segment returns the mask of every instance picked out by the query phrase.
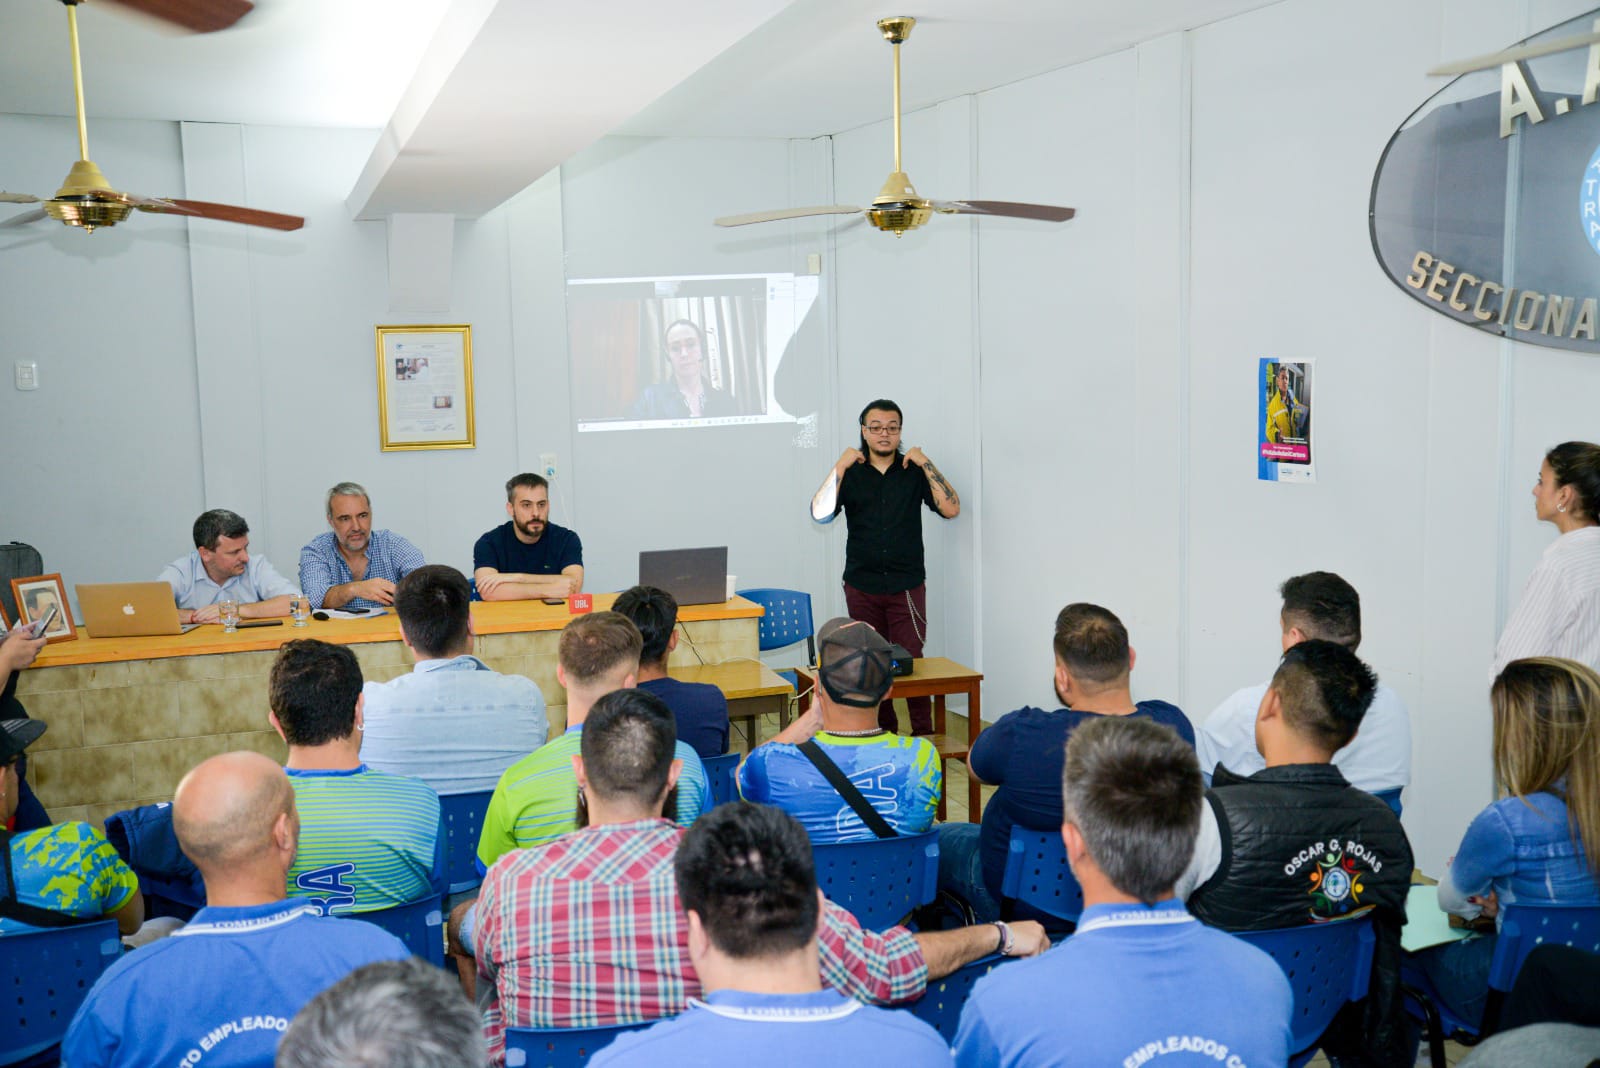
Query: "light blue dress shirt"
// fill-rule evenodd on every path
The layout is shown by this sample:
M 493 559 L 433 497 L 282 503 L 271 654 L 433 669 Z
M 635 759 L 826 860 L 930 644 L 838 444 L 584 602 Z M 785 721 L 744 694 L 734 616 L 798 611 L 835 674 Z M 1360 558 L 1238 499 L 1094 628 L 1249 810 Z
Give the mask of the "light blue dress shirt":
M 353 582 L 354 577 L 346 561 L 339 551 L 334 533 L 327 530 L 315 538 L 300 551 L 299 576 L 302 591 L 306 594 L 313 608 L 322 608 L 328 590 L 333 586 Z M 385 529 L 373 529 L 366 550 L 368 565 L 363 579 L 382 578 L 397 583 L 408 574 L 426 564 L 423 554 L 404 537 Z M 356 596 L 345 607 L 381 608 L 380 603 Z
M 364 685 L 362 760 L 372 768 L 423 780 L 443 796 L 494 789 L 504 771 L 545 743 L 549 730 L 545 700 L 537 684 L 524 676 L 496 673 L 475 656 L 463 655 L 454 658 L 418 661 L 411 673 L 383 683 L 369 682 Z
M 229 598 L 244 604 L 256 603 L 296 592 L 295 585 L 277 572 L 263 555 L 251 555 L 245 573 L 229 578 L 222 586 L 215 583 L 206 572 L 198 551 L 194 550 L 186 557 L 178 559 L 164 568 L 158 578 L 172 586 L 178 608 L 188 610 L 203 608 Z

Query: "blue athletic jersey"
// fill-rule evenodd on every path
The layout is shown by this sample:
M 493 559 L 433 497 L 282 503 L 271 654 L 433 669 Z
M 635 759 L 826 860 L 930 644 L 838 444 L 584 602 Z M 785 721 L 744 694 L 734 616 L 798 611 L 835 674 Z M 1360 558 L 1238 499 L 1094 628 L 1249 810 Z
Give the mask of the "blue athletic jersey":
M 102 917 L 124 906 L 139 889 L 138 877 L 118 855 L 101 831 L 84 822 L 67 822 L 16 834 L 11 838 L 10 849 L 17 897 L 22 903 L 80 917 Z M 0 918 L 0 932 L 38 929 L 16 920 Z
M 362 767 L 353 770 L 333 771 L 288 769 L 301 824 L 298 850 L 287 880 L 287 895 L 316 904 L 323 914 L 363 913 L 414 901 L 443 887 L 443 841 L 440 802 L 434 790 L 421 781 Z
M 934 745 L 925 738 L 888 733 L 862 737 L 845 737 L 822 731 L 814 738 L 866 800 L 889 824 L 902 834 L 923 833 L 932 827 L 942 780 L 942 766 Z M 875 838 L 854 811 L 796 745 L 769 743 L 757 747 L 740 765 L 739 782 L 743 799 L 778 806 L 798 819 L 815 843 Z

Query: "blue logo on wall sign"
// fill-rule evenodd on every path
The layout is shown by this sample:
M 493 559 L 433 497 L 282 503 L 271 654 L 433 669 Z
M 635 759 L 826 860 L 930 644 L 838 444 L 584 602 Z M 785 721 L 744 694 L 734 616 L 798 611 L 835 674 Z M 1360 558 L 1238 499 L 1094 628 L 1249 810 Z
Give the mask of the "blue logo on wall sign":
M 1600 255 L 1600 147 L 1597 147 L 1584 172 L 1580 187 L 1580 220 L 1587 242 L 1596 253 Z

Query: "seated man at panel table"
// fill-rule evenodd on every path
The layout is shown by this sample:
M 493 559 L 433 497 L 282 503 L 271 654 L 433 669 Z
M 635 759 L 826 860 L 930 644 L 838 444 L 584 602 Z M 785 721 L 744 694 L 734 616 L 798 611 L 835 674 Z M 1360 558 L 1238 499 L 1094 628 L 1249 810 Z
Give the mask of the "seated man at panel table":
M 1334 755 L 1333 762 L 1353 787 L 1375 793 L 1403 789 L 1409 782 L 1411 743 L 1408 711 L 1396 692 L 1380 683 L 1358 732 L 1348 745 Z M 1290 578 L 1281 585 L 1282 651 L 1303 640 L 1314 638 L 1337 642 L 1356 652 L 1362 639 L 1360 601 L 1357 591 L 1343 578 L 1331 572 L 1314 572 Z M 1267 684 L 1241 689 L 1223 701 L 1197 730 L 1197 747 L 1203 772 L 1210 778 L 1219 763 L 1238 776 L 1249 776 L 1265 767 L 1263 755 L 1257 750 L 1254 724 Z
M 265 557 L 249 555 L 249 528 L 243 517 L 224 509 L 214 509 L 199 515 L 193 526 L 194 551 L 166 566 L 157 578 L 172 586 L 181 623 L 219 623 L 218 602 L 231 599 L 239 604 L 239 616 L 244 619 L 288 616 L 290 595 L 296 592 L 294 585 L 275 570 Z
M 503 1059 L 503 1031 L 506 1026 L 569 1027 L 641 1022 L 683 1012 L 702 984 L 688 953 L 689 929 L 675 885 L 674 862 L 683 832 L 662 816 L 680 769 L 672 714 L 656 697 L 630 688 L 605 695 L 592 708 L 575 765 L 587 804 L 587 826 L 541 848 L 515 851 L 499 860 L 485 876 L 476 934 L 479 997 L 493 1061 Z M 927 982 L 1000 948 L 1017 955 L 1033 955 L 1047 946 L 1038 924 L 990 925 L 916 934 L 898 926 L 881 933 L 864 931 L 846 910 L 825 902 L 819 929 L 819 974 L 824 984 L 858 1000 L 892 1004 L 919 996 Z
M 425 565 L 405 576 L 395 589 L 394 602 L 402 639 L 416 661 L 413 672 L 382 683 L 368 681 L 363 688 L 365 728 L 360 755 L 371 768 L 421 779 L 443 796 L 491 790 L 506 769 L 544 744 L 549 730 L 545 700 L 537 684 L 522 675 L 496 673 L 474 655 L 469 582 L 457 570 L 443 565 Z
M 730 728 L 727 700 L 722 691 L 714 685 L 681 681 L 668 676 L 668 656 L 677 646 L 676 628 L 678 605 L 671 593 L 655 587 L 636 586 L 617 596 L 613 610 L 631 620 L 640 630 L 643 642 L 637 686 L 659 697 L 671 708 L 676 719 L 678 738 L 687 743 L 704 759 L 727 753 Z
M 17 765 L 26 748 L 46 732 L 46 724 L 35 719 L 0 719 L 0 846 L 10 853 L 0 874 L 0 934 L 70 923 L 67 917 L 115 919 L 120 934 L 133 934 L 143 921 L 144 905 L 137 876 L 119 856 L 101 831 L 84 822 L 59 823 L 12 835 L 4 830 L 18 808 L 21 793 Z
M 1373 699 L 1377 678 L 1344 644 L 1310 638 L 1287 649 L 1259 707 L 1254 733 L 1267 766 L 1246 779 L 1219 765 L 1213 779 L 1193 856 L 1176 889 L 1191 913 L 1205 923 L 1228 930 L 1263 930 L 1331 921 L 1371 912 L 1376 936 L 1370 992 L 1363 1004 L 1345 1007 L 1326 1037 L 1325 1052 L 1379 1065 L 1407 1064 L 1415 1048 L 1406 1040 L 1399 986 L 1400 940 L 1413 866 L 1411 848 L 1398 818 L 1383 801 L 1350 785 L 1330 758 L 1349 744 Z
M 349 609 L 362 608 L 369 609 L 392 605 L 396 583 L 425 563 L 423 555 L 407 539 L 386 529 L 373 529 L 369 495 L 362 485 L 341 481 L 326 493 L 326 517 L 331 530 L 318 535 L 300 551 L 299 582 L 313 608 Z
M 773 738 L 754 749 L 738 769 L 741 793 L 746 800 L 775 805 L 795 815 L 817 844 L 878 837 L 830 780 L 829 766 L 853 786 L 861 801 L 899 834 L 919 834 L 931 828 L 942 784 L 942 766 L 937 750 L 929 738 L 897 734 L 879 726 L 877 710 L 893 685 L 893 659 L 889 644 L 867 623 L 841 617 L 828 621 L 818 633 L 818 687 L 812 707 Z
M 1085 908 L 1075 934 L 1039 959 L 1002 966 L 979 980 L 963 1010 L 954 1048 L 955 1065 L 1083 1068 L 1154 1063 L 1199 1064 L 1265 1066 L 1287 1064 L 1293 998 L 1283 971 L 1264 951 L 1196 922 L 1174 895 L 1174 884 L 1193 852 L 1204 788 L 1194 751 L 1169 727 L 1138 718 L 1104 718 L 1083 723 L 1066 744 L 1063 775 L 1064 821 L 1061 831 L 1071 869 L 1084 891 Z
M 584 572 L 581 541 L 575 532 L 549 521 L 548 481 L 535 473 L 516 474 L 506 485 L 508 522 L 482 535 L 476 542 L 473 555 L 474 577 L 479 595 L 486 601 L 546 598 L 565 598 L 582 590 Z
M 1000 892 L 1013 825 L 1042 831 L 1059 828 L 1062 817 L 1061 775 L 1064 745 L 1075 729 L 1106 717 L 1139 717 L 1172 727 L 1187 744 L 1194 745 L 1194 731 L 1185 714 L 1173 704 L 1158 700 L 1133 701 L 1129 682 L 1136 658 L 1123 623 L 1111 611 L 1093 604 L 1077 603 L 1064 607 L 1057 616 L 1053 641 L 1055 691 L 1064 707 L 1050 712 L 1028 706 L 1007 714 L 980 734 L 969 755 L 969 771 L 982 781 L 999 787 L 984 809 L 981 828 L 969 823 L 947 823 L 940 827 L 940 886 L 970 904 L 976 919 L 992 919 L 1000 916 Z
M 680 1016 L 619 1038 L 592 1059 L 593 1068 L 625 1064 L 684 1065 L 699 1063 L 711 1049 L 723 1063 L 745 1066 L 766 1063 L 871 1064 L 949 1068 L 951 1051 L 937 1031 L 910 1014 L 869 1007 L 821 984 L 818 938 L 825 899 L 817 884 L 811 846 L 803 828 L 790 816 L 772 807 L 740 802 L 715 808 L 685 833 L 674 861 L 677 891 L 687 921 L 687 955 L 701 983 L 702 997 Z
M 297 849 L 296 797 L 282 769 L 260 753 L 234 752 L 208 759 L 189 772 L 178 786 L 173 804 L 173 823 L 180 845 L 204 875 L 208 902 L 181 931 L 120 958 L 99 978 L 72 1020 L 63 1043 L 63 1062 L 77 1068 L 202 1064 L 207 1068 L 271 1068 L 280 1035 L 305 1002 L 355 969 L 374 961 L 404 959 L 410 955 L 399 939 L 365 922 L 321 917 L 307 903 L 284 899 L 286 878 Z
M 444 842 L 439 797 L 425 782 L 368 768 L 359 756 L 364 728 L 361 671 L 349 647 L 305 639 L 287 642 L 280 649 L 269 676 L 270 721 L 289 746 L 286 769 L 297 799 L 300 825 L 299 849 L 288 875 L 288 895 L 317 904 L 324 914 L 362 913 L 408 903 L 444 888 Z

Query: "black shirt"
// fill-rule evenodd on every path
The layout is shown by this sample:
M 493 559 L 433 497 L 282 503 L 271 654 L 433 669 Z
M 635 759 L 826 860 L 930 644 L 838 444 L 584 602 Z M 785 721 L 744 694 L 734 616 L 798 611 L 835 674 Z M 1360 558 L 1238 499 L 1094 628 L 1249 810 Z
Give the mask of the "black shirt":
M 568 565 L 582 565 L 582 551 L 580 539 L 573 530 L 548 522 L 538 541 L 530 545 L 517 539 L 511 520 L 481 536 L 474 547 L 474 569 L 489 567 L 505 574 L 553 575 L 561 573 Z
M 923 468 L 915 464 L 902 465 L 903 455 L 896 455 L 887 471 L 880 474 L 870 461 L 851 465 L 841 479 L 834 512 L 845 511 L 848 527 L 844 582 L 866 594 L 892 594 L 912 589 L 926 581 L 919 501 L 938 514 L 931 487 Z

